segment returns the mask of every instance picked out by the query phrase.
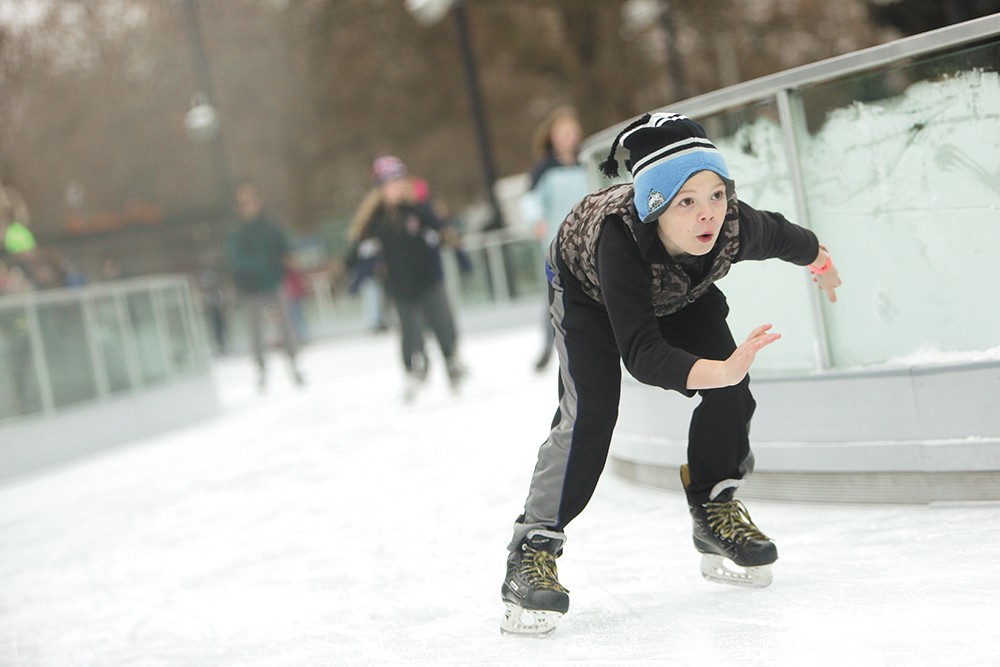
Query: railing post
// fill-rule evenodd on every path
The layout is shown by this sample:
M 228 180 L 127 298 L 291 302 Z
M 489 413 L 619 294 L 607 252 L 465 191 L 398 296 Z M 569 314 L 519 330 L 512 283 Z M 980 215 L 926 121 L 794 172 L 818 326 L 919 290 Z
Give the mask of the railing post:
M 148 287 L 152 306 L 154 326 L 156 331 L 158 346 L 163 358 L 165 374 L 168 380 L 177 374 L 176 364 L 173 357 L 172 348 L 169 338 L 169 333 L 166 323 L 163 301 L 163 292 L 166 286 L 158 281 L 156 285 Z
M 796 125 L 805 121 L 800 100 L 793 98 L 788 89 L 781 89 L 776 94 L 777 108 L 783 136 L 783 142 L 793 194 L 798 224 L 807 228 L 811 228 L 795 129 Z M 829 370 L 832 366 L 829 341 L 827 333 L 826 322 L 821 300 L 822 291 L 809 289 L 809 300 L 816 346 L 817 364 L 820 370 Z
M 99 339 L 97 322 L 93 310 L 92 298 L 84 294 L 81 298 L 81 304 L 84 327 L 84 333 L 94 374 L 98 397 L 102 401 L 108 399 L 110 395 L 110 384 L 107 372 L 106 360 Z
M 112 291 L 116 312 L 122 332 L 122 338 L 131 391 L 144 387 L 145 382 L 140 355 L 135 337 L 135 329 L 132 322 L 131 310 L 128 304 L 128 291 L 123 288 L 115 286 Z
M 41 328 L 38 320 L 37 305 L 37 299 L 32 295 L 25 303 L 25 311 L 33 362 L 39 387 L 43 410 L 44 414 L 52 414 L 56 409 L 50 371 L 47 361 Z
M 497 304 L 507 304 L 511 299 L 510 290 L 503 253 L 503 242 L 494 240 L 493 236 L 483 246 L 486 253 L 489 273 L 493 289 L 494 299 Z

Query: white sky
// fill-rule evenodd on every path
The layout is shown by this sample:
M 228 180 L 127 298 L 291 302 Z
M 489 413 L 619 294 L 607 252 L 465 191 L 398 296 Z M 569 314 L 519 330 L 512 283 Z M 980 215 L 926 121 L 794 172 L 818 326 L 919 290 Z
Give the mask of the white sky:
M 530 371 L 541 335 L 535 326 L 467 336 L 463 347 L 473 375 L 460 396 L 449 395 L 435 355 L 429 387 L 414 406 L 402 405 L 395 336 L 345 339 L 314 345 L 302 357 L 309 384 L 301 393 L 291 386 L 280 358 L 273 359 L 273 384 L 267 396 L 256 396 L 249 360 L 226 359 L 214 370 L 225 411 L 218 418 L 0 487 L 0 666 L 196 666 L 633 664 L 818 665 L 1000 665 L 1000 580 L 995 572 L 1000 544 L 1000 504 L 894 507 L 798 505 L 748 501 L 753 519 L 780 547 L 773 585 L 758 591 L 703 582 L 682 496 L 636 487 L 606 472 L 591 506 L 568 528 L 569 542 L 559 563 L 561 580 L 571 591 L 571 609 L 552 638 L 540 640 L 500 636 L 500 590 L 511 523 L 521 508 L 537 450 L 555 406 L 555 379 Z

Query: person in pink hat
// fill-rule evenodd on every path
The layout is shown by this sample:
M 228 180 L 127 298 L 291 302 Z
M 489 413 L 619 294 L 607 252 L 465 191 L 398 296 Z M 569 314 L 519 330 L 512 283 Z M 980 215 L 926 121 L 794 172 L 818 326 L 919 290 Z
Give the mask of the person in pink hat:
M 360 261 L 379 254 L 386 269 L 386 287 L 399 318 L 401 358 L 405 372 L 404 400 L 411 401 L 427 377 L 429 367 L 424 336 L 425 326 L 433 332 L 441 351 L 450 385 L 456 390 L 467 372 L 458 355 L 458 333 L 451 305 L 445 290 L 440 252 L 444 234 L 444 224 L 435 213 L 427 193 L 421 190 L 420 181 L 412 178 L 405 164 L 396 156 L 384 155 L 375 159 L 372 170 L 374 190 L 359 208 L 349 230 L 352 247 L 344 263 L 352 270 Z

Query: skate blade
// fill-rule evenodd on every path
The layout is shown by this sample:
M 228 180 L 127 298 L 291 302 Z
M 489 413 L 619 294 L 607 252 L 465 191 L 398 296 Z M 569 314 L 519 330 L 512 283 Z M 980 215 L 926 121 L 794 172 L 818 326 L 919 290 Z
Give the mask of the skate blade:
M 506 609 L 500 628 L 501 634 L 542 638 L 549 636 L 555 631 L 562 613 L 554 611 L 536 610 L 529 610 L 509 602 L 505 602 Z
M 702 554 L 701 573 L 706 580 L 717 583 L 756 588 L 764 588 L 771 584 L 773 577 L 770 565 L 752 566 L 739 569 L 728 567 L 727 559 L 719 555 L 713 554 Z

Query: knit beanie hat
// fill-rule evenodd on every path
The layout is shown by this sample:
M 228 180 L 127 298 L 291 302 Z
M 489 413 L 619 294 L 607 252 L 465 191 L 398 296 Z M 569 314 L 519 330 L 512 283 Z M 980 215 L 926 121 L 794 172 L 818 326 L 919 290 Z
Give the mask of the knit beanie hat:
M 389 155 L 384 155 L 377 158 L 374 162 L 372 171 L 374 184 L 379 186 L 389 181 L 406 176 L 408 172 L 407 168 L 399 158 Z
M 630 152 L 625 164 L 633 176 L 635 206 L 643 223 L 655 222 L 670 203 L 684 183 L 696 173 L 707 170 L 717 173 L 731 191 L 733 187 L 727 168 L 720 152 L 707 138 L 702 126 L 683 115 L 671 113 L 646 114 L 627 126 L 616 138 L 606 160 L 600 164 L 601 171 L 609 178 L 618 176 L 618 164 L 614 154 L 619 143 Z

